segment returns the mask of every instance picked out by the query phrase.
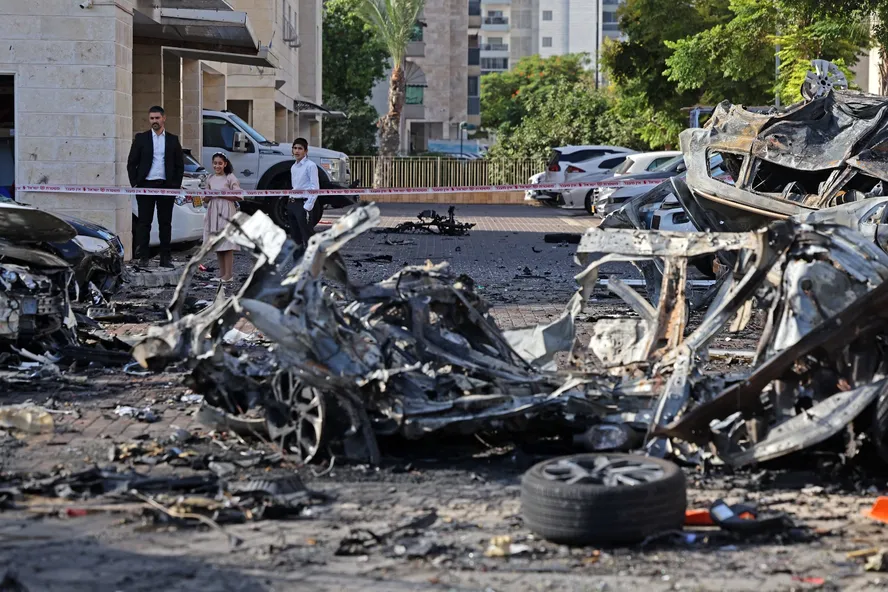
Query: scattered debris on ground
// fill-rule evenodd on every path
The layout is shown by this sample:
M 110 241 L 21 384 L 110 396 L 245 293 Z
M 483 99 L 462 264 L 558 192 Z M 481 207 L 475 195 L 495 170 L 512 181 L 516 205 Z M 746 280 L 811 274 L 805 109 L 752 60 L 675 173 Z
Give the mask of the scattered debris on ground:
M 455 217 L 455 206 L 449 206 L 447 217 L 432 210 L 424 210 L 417 215 L 418 221 L 406 221 L 390 229 L 384 229 L 383 232 L 390 233 L 415 233 L 420 232 L 448 236 L 466 236 L 476 224 L 457 221 Z M 388 243 L 392 244 L 403 244 L 401 243 Z

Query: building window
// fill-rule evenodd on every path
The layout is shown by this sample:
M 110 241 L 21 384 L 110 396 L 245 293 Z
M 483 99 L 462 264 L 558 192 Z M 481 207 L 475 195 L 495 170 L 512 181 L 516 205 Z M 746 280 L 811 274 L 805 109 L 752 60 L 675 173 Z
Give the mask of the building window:
M 549 10 L 546 10 L 542 11 L 542 20 L 545 21 L 552 21 L 553 19 L 553 11 Z
M 405 93 L 406 100 L 406 104 L 411 105 L 423 105 L 424 90 L 424 86 L 412 85 L 407 85 Z
M 542 40 L 542 47 L 547 48 L 551 48 L 553 44 L 553 40 L 552 37 L 543 37 Z
M 413 26 L 413 27 L 410 39 L 411 42 L 423 42 L 423 23 L 417 21 Z
M 471 46 L 468 50 L 468 66 L 476 66 L 480 64 L 480 48 L 471 48 Z
M 481 58 L 481 66 L 482 70 L 508 70 L 508 58 Z
M 476 97 L 480 96 L 480 92 L 479 77 L 475 76 L 469 76 L 468 79 L 468 93 L 467 93 L 469 97 Z
M 469 16 L 481 16 L 481 4 L 480 0 L 469 0 L 468 7 L 468 12 Z
M 480 115 L 480 97 L 469 97 L 467 107 L 467 115 Z

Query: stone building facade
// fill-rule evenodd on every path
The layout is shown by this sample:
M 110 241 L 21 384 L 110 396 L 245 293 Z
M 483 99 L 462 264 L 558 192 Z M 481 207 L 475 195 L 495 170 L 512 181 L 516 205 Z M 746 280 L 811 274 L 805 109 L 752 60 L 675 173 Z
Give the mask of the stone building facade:
M 126 163 L 133 133 L 148 128 L 147 109 L 156 103 L 166 107 L 168 130 L 181 136 L 183 145 L 199 160 L 202 146 L 202 109 L 248 110 L 246 119 L 268 137 L 284 143 L 303 133 L 315 145 L 321 144 L 321 0 L 144 0 L 0 0 L 0 154 L 10 151 L 15 184 L 67 184 L 128 187 Z M 130 196 L 102 194 L 18 193 L 16 200 L 94 221 L 116 232 L 130 251 L 132 211 Z
M 477 29 L 480 21 L 476 16 L 470 29 L 470 10 L 465 0 L 426 0 L 424 11 L 417 26 L 414 41 L 408 45 L 405 69 L 407 96 L 402 122 L 401 153 L 423 152 L 430 149 L 435 141 L 458 142 L 460 129 L 469 123 L 479 124 L 478 109 L 479 97 L 477 83 L 470 95 L 469 75 L 471 71 L 477 81 L 480 71 L 478 67 Z M 371 101 L 381 115 L 387 111 L 387 99 L 390 70 L 374 88 Z M 469 115 L 470 103 L 474 111 L 474 116 Z

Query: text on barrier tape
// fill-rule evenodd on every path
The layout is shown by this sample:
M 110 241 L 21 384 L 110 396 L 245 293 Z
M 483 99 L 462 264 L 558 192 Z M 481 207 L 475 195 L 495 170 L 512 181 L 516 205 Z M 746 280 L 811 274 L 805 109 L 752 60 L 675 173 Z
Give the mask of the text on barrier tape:
M 540 191 L 611 187 L 617 188 L 642 185 L 654 185 L 662 183 L 665 179 L 646 179 L 644 180 L 613 180 L 583 183 L 560 183 L 437 187 L 415 188 L 346 188 L 311 190 L 249 190 L 231 191 L 143 188 L 95 186 L 59 185 L 16 185 L 16 192 L 107 194 L 190 196 L 230 196 L 251 197 L 297 195 L 376 195 L 399 194 L 464 193 L 489 192 L 512 192 L 533 190 Z

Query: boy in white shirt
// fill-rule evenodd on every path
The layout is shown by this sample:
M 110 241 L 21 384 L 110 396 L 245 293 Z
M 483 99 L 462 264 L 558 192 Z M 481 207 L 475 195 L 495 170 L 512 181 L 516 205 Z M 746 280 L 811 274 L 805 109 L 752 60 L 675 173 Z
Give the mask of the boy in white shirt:
M 296 242 L 302 245 L 303 249 L 307 247 L 309 238 L 314 234 L 309 223 L 309 214 L 314 206 L 318 196 L 314 194 L 295 194 L 290 196 L 287 210 L 291 235 Z M 303 138 L 297 138 L 292 144 L 292 153 L 296 160 L 291 169 L 292 190 L 319 190 L 319 175 L 317 165 L 307 158 L 308 150 L 308 142 Z

